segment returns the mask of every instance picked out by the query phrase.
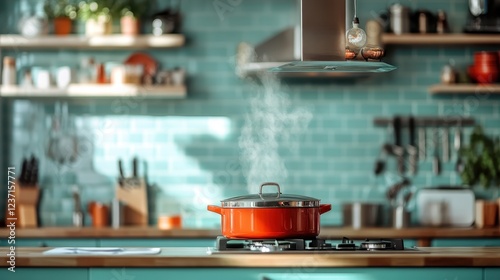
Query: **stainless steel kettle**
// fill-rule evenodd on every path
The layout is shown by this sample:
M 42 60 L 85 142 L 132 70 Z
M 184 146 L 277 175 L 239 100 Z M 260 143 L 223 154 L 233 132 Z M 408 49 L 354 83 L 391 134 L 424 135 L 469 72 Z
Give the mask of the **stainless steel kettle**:
M 486 5 L 485 0 L 469 0 L 469 9 L 472 15 L 475 16 L 479 16 L 486 13 Z

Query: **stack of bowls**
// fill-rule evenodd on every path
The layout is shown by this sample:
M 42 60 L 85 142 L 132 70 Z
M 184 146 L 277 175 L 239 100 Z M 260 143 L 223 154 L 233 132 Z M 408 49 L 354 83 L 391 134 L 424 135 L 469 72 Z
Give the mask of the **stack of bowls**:
M 475 81 L 480 84 L 489 84 L 494 83 L 498 80 L 499 76 L 499 55 L 495 52 L 480 51 L 474 53 L 474 64 L 468 67 L 468 72 L 469 76 Z

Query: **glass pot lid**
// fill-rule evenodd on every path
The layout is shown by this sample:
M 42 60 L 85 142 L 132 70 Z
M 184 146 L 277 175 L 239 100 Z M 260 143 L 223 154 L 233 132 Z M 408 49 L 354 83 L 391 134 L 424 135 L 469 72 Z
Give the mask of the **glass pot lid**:
M 267 182 L 260 185 L 260 189 L 258 194 L 247 195 L 230 198 L 221 201 L 223 208 L 246 208 L 269 207 L 318 207 L 321 200 L 314 198 L 305 196 L 289 194 L 281 194 L 279 184 L 272 182 Z M 262 193 L 263 186 L 275 186 L 277 189 L 277 193 Z

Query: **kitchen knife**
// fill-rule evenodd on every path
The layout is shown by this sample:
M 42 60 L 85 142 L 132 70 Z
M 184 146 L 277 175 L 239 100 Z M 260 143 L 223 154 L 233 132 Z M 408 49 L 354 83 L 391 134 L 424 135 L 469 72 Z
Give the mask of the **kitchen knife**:
M 132 171 L 133 177 L 134 179 L 138 179 L 138 161 L 137 157 L 134 157 L 132 161 Z
M 135 156 L 132 160 L 132 177 L 129 183 L 132 187 L 138 187 L 140 184 L 138 173 L 138 158 L 136 157 Z
M 415 118 L 412 116 L 410 116 L 408 121 L 409 135 L 409 140 L 408 151 L 409 157 L 410 171 L 413 176 L 417 173 L 417 148 L 415 144 Z
M 38 159 L 34 156 L 32 156 L 30 166 L 31 173 L 30 174 L 29 181 L 29 185 L 34 186 L 38 183 L 38 171 L 39 173 Z
M 23 178 L 22 183 L 26 185 L 26 186 L 30 186 L 31 182 L 32 174 L 33 172 L 34 156 L 31 156 L 31 158 L 27 159 L 27 162 L 25 174 Z
M 404 160 L 404 149 L 402 145 L 401 136 L 401 117 L 397 116 L 393 118 L 394 135 L 395 139 L 394 144 L 394 153 L 397 158 L 398 172 L 402 175 L 403 175 L 405 171 Z
M 118 181 L 120 185 L 121 186 L 123 187 L 124 180 L 125 176 L 124 176 L 122 160 L 120 158 L 118 161 L 119 176 Z
M 28 166 L 28 160 L 25 158 L 24 157 L 22 163 L 21 172 L 19 178 L 18 177 L 19 183 L 23 184 L 26 183 L 26 174 Z

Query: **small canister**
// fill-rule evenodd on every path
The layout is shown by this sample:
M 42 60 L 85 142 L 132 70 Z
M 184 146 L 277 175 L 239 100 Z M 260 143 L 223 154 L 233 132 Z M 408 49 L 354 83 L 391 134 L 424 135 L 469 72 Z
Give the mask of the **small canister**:
M 112 206 L 111 204 L 112 212 L 111 222 L 113 228 L 120 228 L 123 224 L 123 216 L 124 218 L 123 212 L 123 208 L 124 204 L 119 200 L 116 198 L 112 200 Z
M 398 206 L 392 209 L 393 212 L 392 215 L 393 227 L 398 229 L 403 228 L 409 227 L 410 223 L 411 215 L 411 213 L 406 210 L 404 206 Z
M 453 84 L 457 82 L 457 74 L 453 67 L 450 65 L 445 65 L 442 70 L 441 75 L 441 82 L 444 84 Z
M 411 32 L 410 31 L 410 21 L 409 8 L 404 6 L 400 4 L 395 4 L 390 7 L 390 25 L 392 32 L 398 35 Z
M 2 85 L 6 86 L 11 86 L 16 85 L 16 64 L 15 59 L 14 57 L 5 56 L 3 59 Z

